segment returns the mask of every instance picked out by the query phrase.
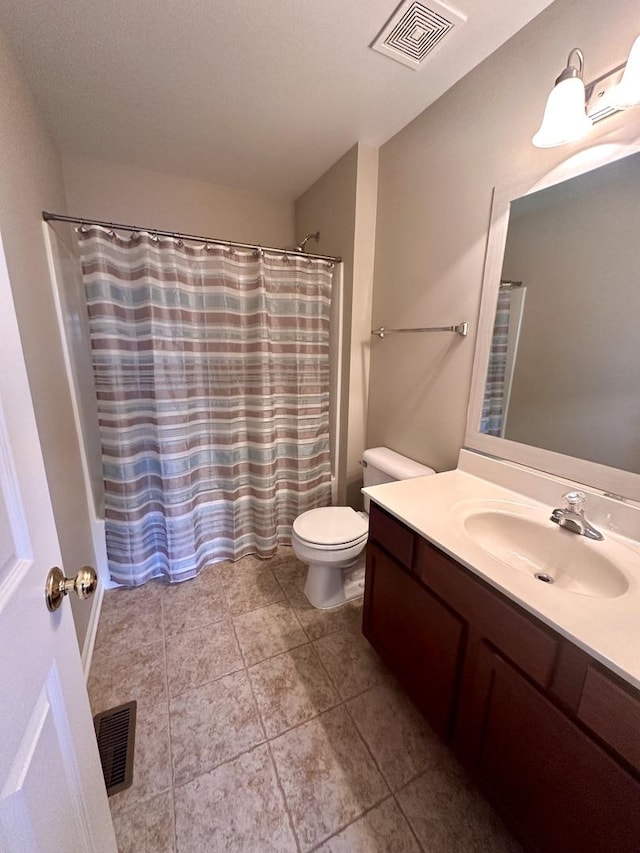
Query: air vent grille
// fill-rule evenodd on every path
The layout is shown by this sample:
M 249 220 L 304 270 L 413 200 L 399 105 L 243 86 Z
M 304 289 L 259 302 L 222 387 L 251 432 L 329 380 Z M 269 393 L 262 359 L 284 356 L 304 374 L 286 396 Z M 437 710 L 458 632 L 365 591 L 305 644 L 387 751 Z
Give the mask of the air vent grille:
M 420 68 L 426 60 L 443 41 L 452 30 L 464 22 L 466 18 L 445 5 L 435 1 L 428 6 L 415 0 L 406 0 L 398 8 L 386 24 L 371 46 L 375 50 L 415 69 Z
M 98 714 L 94 718 L 94 726 L 96 733 L 100 758 L 108 796 L 128 788 L 131 784 L 133 776 L 133 764 L 135 733 L 136 700 Z

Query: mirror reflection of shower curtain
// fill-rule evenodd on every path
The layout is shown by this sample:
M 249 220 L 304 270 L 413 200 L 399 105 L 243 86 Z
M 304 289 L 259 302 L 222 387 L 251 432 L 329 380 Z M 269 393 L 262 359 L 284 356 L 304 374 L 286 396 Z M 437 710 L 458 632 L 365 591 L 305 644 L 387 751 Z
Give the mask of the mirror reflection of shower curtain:
M 520 285 L 512 286 L 508 283 L 502 283 L 499 292 L 487 373 L 480 428 L 481 433 L 503 437 L 505 434 L 509 403 L 518 343 L 523 316 L 526 287 Z
M 207 563 L 254 554 L 264 557 L 273 556 L 278 545 L 289 543 L 293 519 L 304 510 L 331 503 L 331 483 L 329 436 L 329 316 L 333 265 L 323 261 L 250 252 L 161 238 L 142 232 L 127 238 L 98 227 L 80 229 L 78 234 L 89 317 L 103 456 L 107 548 L 112 579 L 124 585 L 138 585 L 157 575 L 176 581 L 194 577 Z

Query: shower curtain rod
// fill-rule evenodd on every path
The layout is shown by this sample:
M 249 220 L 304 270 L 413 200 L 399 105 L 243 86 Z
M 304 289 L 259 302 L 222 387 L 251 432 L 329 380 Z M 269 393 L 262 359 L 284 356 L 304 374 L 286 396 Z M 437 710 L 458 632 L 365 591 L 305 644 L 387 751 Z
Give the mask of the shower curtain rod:
M 338 263 L 342 261 L 341 256 L 330 256 L 298 251 L 294 249 L 286 249 L 262 246 L 255 244 L 250 244 L 227 240 L 216 239 L 147 227 L 129 225 L 63 215 L 43 211 L 42 215 L 44 222 L 55 221 L 66 222 L 82 226 L 87 225 L 92 225 L 124 231 L 137 232 L 147 232 L 153 235 L 165 237 L 170 237 L 182 240 L 202 242 L 214 245 L 254 250 L 276 254 L 289 255 Z

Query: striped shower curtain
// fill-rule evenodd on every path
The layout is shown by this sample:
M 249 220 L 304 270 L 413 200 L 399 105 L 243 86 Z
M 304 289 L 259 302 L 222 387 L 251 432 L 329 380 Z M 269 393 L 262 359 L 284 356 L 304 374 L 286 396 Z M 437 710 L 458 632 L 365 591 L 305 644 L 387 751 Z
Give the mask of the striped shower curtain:
M 485 387 L 480 429 L 482 433 L 501 437 L 504 428 L 505 410 L 505 388 L 511 307 L 511 288 L 500 288 L 498 298 Z
M 293 519 L 303 511 L 330 503 L 329 408 L 329 315 L 333 265 L 323 261 L 191 243 L 142 232 L 123 237 L 109 229 L 81 227 L 78 234 L 88 310 L 103 457 L 107 549 L 112 579 L 133 587 L 160 575 L 177 582 L 194 576 L 208 563 L 252 554 L 272 556 L 279 544 L 289 543 Z

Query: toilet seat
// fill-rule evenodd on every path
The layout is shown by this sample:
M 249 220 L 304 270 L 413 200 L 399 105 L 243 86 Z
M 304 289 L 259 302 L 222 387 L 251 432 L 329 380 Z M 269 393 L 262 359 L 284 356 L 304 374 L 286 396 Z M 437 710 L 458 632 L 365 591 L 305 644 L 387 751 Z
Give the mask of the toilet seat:
M 300 541 L 320 550 L 341 550 L 365 542 L 368 535 L 368 519 L 365 514 L 358 513 L 350 507 L 324 507 L 307 511 L 296 518 L 293 524 L 293 533 Z

